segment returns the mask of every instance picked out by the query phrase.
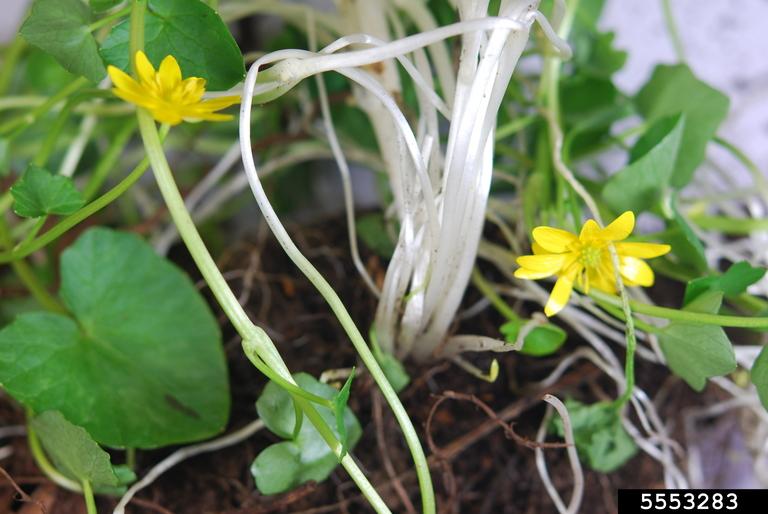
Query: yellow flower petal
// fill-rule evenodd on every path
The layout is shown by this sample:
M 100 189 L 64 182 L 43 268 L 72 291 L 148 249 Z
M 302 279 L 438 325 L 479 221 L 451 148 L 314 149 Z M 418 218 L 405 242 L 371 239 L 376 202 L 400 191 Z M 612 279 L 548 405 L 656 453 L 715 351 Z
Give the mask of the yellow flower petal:
M 653 285 L 654 281 L 654 273 L 648 264 L 644 261 L 635 257 L 622 257 L 620 260 L 620 272 L 627 285 L 633 286 L 637 285 L 647 287 Z
M 610 241 L 620 241 L 627 238 L 633 231 L 635 223 L 635 217 L 633 211 L 626 211 L 613 221 L 606 228 L 602 230 L 601 236 Z
M 670 251 L 671 247 L 665 244 L 628 242 L 624 243 L 616 243 L 615 246 L 618 253 L 623 256 L 629 256 L 646 259 L 654 258 L 664 255 Z
M 584 242 L 588 241 L 592 241 L 600 236 L 601 231 L 600 227 L 594 219 L 590 219 L 585 222 L 582 228 L 578 237 L 580 241 Z
M 181 70 L 177 61 L 173 56 L 168 55 L 162 61 L 157 74 L 157 78 L 165 93 L 166 92 L 170 92 L 177 88 L 181 84 L 182 78 Z
M 129 75 L 115 66 L 109 65 L 107 68 L 108 74 L 112 82 L 116 88 L 132 92 L 138 94 L 142 94 L 142 90 L 139 83 Z
M 205 108 L 211 110 L 218 110 L 226 108 L 236 104 L 240 104 L 240 96 L 227 96 L 223 97 L 220 97 L 203 100 L 200 105 Z
M 535 272 L 546 272 L 550 274 L 554 274 L 561 270 L 567 258 L 568 254 L 542 254 L 540 255 L 530 255 L 518 257 L 516 260 L 517 264 L 522 268 Z
M 567 303 L 571 295 L 573 287 L 573 282 L 575 274 L 571 273 L 562 276 L 557 280 L 544 309 L 546 316 L 550 317 L 561 311 Z
M 138 51 L 135 56 L 135 67 L 140 80 L 145 83 L 152 83 L 155 81 L 156 73 L 153 66 L 143 51 Z
M 515 270 L 514 275 L 516 278 L 532 280 L 536 280 L 549 277 L 555 274 L 557 272 L 545 271 L 534 271 L 529 269 L 523 268 L 519 268 Z
M 570 244 L 577 240 L 577 236 L 567 231 L 555 228 L 544 226 L 533 228 L 532 235 L 535 242 L 547 251 L 554 253 L 561 253 L 567 251 Z

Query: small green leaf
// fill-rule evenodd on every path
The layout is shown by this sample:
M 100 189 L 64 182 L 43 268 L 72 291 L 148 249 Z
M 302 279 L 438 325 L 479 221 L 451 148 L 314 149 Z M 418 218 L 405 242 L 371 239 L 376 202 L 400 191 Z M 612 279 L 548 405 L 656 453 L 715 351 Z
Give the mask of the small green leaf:
M 92 20 L 92 14 L 88 6 L 81 0 L 36 0 L 31 9 L 30 14 L 20 29 L 20 33 L 29 43 L 42 49 L 57 59 L 65 69 L 77 75 L 81 75 L 94 82 L 99 82 L 107 73 L 98 51 L 97 44 L 88 27 Z
M 718 326 L 689 322 L 673 321 L 659 333 L 659 342 L 670 369 L 688 383 L 694 390 L 702 391 L 709 377 L 724 375 L 733 371 L 737 367 L 733 347 L 723 329 Z M 683 309 L 692 312 L 717 313 L 722 302 L 723 292 L 712 291 L 699 296 Z
M 616 470 L 637 453 L 638 449 L 633 440 L 624 428 L 615 406 L 610 403 L 598 403 L 586 405 L 574 400 L 567 400 L 565 404 L 568 410 L 571 420 L 575 444 L 580 454 L 591 468 L 600 472 L 607 473 Z M 564 436 L 564 430 L 561 418 L 554 418 L 554 429 L 559 436 Z
M 398 393 L 405 389 L 410 382 L 410 377 L 402 363 L 393 355 L 388 353 L 378 352 L 381 354 L 376 356 L 376 358 L 382 369 L 388 381 L 394 390 Z
M 262 495 L 271 495 L 281 493 L 300 485 L 301 461 L 301 453 L 298 446 L 293 441 L 284 441 L 273 444 L 262 450 L 253 462 L 250 469 L 251 473 L 254 478 L 256 486 Z
M 348 446 L 348 436 L 345 421 L 345 414 L 348 400 L 350 395 L 351 385 L 355 375 L 353 368 L 349 376 L 340 390 L 334 396 L 332 402 L 333 402 L 337 431 L 340 436 L 340 440 L 342 444 L 342 449 L 341 458 L 346 454 Z
M 519 353 L 534 356 L 546 356 L 555 353 L 565 342 L 567 335 L 558 325 L 546 324 L 534 328 L 525 338 L 523 346 Z M 520 329 L 527 320 L 513 320 L 507 322 L 499 328 L 501 332 L 505 337 L 505 340 L 511 344 L 516 342 Z
M 762 404 L 767 411 L 768 409 L 768 345 L 761 350 L 751 369 L 751 382 L 755 385 L 757 392 Z
M 614 175 L 606 182 L 602 192 L 602 197 L 615 212 L 630 210 L 637 212 L 648 210 L 658 203 L 662 192 L 667 186 L 674 170 L 674 163 L 679 149 L 685 122 L 682 117 L 663 118 L 649 128 L 630 154 L 632 161 L 625 168 Z
M 243 79 L 245 71 L 242 55 L 227 27 L 216 13 L 207 5 L 199 0 L 149 0 L 145 18 L 145 52 L 152 63 L 157 67 L 166 56 L 173 55 L 178 62 L 185 77 L 200 77 L 206 79 L 208 89 L 216 91 L 228 89 Z M 129 63 L 130 20 L 125 20 L 114 27 L 102 45 L 101 54 L 106 62 L 127 71 Z
M 111 464 L 110 457 L 91 437 L 86 430 L 67 421 L 59 411 L 47 411 L 33 418 L 31 424 L 43 447 L 52 460 L 58 470 L 78 482 L 89 481 L 94 487 L 105 486 L 116 486 L 120 484 Z
M 300 466 L 297 474 L 298 478 L 285 489 L 276 490 L 270 487 L 270 494 L 281 492 L 311 480 L 319 482 L 326 479 L 338 464 L 336 456 L 311 423 L 304 422 L 297 437 L 292 434 L 295 423 L 295 414 L 291 404 L 291 395 L 271 380 L 264 389 L 256 403 L 258 414 L 268 429 L 280 437 L 294 443 L 298 449 Z M 322 383 L 306 373 L 297 373 L 292 376 L 299 387 L 311 393 L 333 401 L 337 395 L 337 391 L 332 387 Z M 363 433 L 360 425 L 352 411 L 347 406 L 343 411 L 344 427 L 348 435 L 348 448 L 353 448 Z M 334 433 L 337 439 L 341 441 L 341 435 L 338 430 L 336 412 L 320 406 L 318 413 Z
M 207 438 L 221 431 L 228 419 L 229 399 L 226 367 L 216 319 L 188 276 L 171 263 L 156 255 L 152 247 L 135 235 L 94 227 L 85 233 L 62 255 L 60 296 L 74 318 L 43 312 L 22 314 L 0 332 L 0 382 L 9 394 L 35 411 L 58 410 L 68 419 L 87 430 L 98 443 L 113 447 L 151 448 Z
M 698 79 L 686 65 L 657 65 L 651 78 L 636 96 L 635 101 L 640 112 L 648 121 L 653 122 L 661 118 L 681 113 L 685 115 L 686 121 L 671 181 L 672 186 L 679 188 L 689 183 L 695 170 L 704 159 L 707 143 L 715 134 L 728 112 L 729 100 L 727 96 Z
M 58 175 L 53 175 L 46 170 L 31 164 L 21 178 L 11 189 L 11 193 L 14 199 L 13 209 L 16 214 L 23 217 L 38 217 L 50 214 L 65 215 L 72 214 L 84 205 L 84 199 L 69 177 Z
M 668 232 L 663 239 L 665 243 L 670 244 L 673 256 L 678 260 L 680 264 L 691 267 L 700 273 L 705 273 L 708 269 L 704 246 L 686 220 L 680 213 L 677 204 L 676 194 L 670 198 L 671 218 L 667 219 Z
M 709 276 L 697 278 L 688 282 L 685 292 L 684 305 L 689 303 L 696 298 L 705 292 L 710 291 L 721 291 L 727 297 L 734 297 L 746 291 L 748 287 L 762 279 L 766 273 L 766 269 L 753 267 L 746 261 L 742 261 L 731 265 L 725 273 L 719 276 Z
M 395 245 L 389 235 L 382 215 L 378 214 L 368 214 L 359 218 L 356 222 L 356 230 L 365 245 L 380 256 L 387 259 L 391 258 L 395 248 Z

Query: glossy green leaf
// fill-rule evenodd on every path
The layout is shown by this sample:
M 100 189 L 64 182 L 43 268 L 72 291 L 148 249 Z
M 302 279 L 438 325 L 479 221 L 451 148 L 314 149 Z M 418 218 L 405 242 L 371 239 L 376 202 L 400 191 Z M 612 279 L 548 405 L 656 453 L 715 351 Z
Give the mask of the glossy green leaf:
M 567 338 L 566 332 L 556 325 L 550 324 L 545 324 L 534 328 L 525 338 L 520 353 L 533 356 L 546 356 L 554 353 L 561 348 Z M 522 327 L 528 320 L 513 320 L 507 322 L 499 328 L 501 332 L 505 337 L 505 340 L 511 344 L 516 342 L 519 332 Z
M 157 256 L 149 245 L 136 235 L 98 228 L 86 232 L 62 255 L 60 296 L 74 318 L 48 313 L 25 313 L 0 332 L 0 382 L 8 393 L 35 411 L 58 410 L 69 420 L 84 428 L 101 444 L 114 447 L 150 448 L 207 438 L 221 431 L 227 422 L 229 403 L 226 367 L 216 320 L 189 277 L 171 263 Z
M 728 270 L 723 274 L 718 276 L 712 276 L 700 277 L 690 281 L 686 286 L 684 304 L 687 304 L 702 294 L 708 291 L 721 291 L 727 297 L 734 297 L 746 291 L 748 287 L 762 279 L 766 273 L 766 269 L 754 267 L 745 261 L 741 261 L 730 266 Z
M 157 67 L 165 56 L 172 55 L 176 58 L 185 77 L 195 76 L 207 79 L 207 90 L 225 90 L 242 81 L 245 71 L 242 55 L 227 27 L 215 11 L 199 0 L 149 0 L 145 18 L 145 51 L 151 62 Z M 127 71 L 129 63 L 129 20 L 125 20 L 113 28 L 101 47 L 101 54 L 106 62 Z
M 100 81 L 107 73 L 98 51 L 97 44 L 88 27 L 93 20 L 89 7 L 81 0 L 36 0 L 32 6 L 30 13 L 20 30 L 21 35 L 31 44 L 42 49 L 54 57 L 67 70 L 77 75 L 81 75 L 94 82 Z
M 380 352 L 382 353 L 376 356 L 376 358 L 392 388 L 398 393 L 407 387 L 411 379 L 402 363 L 392 354 Z
M 31 424 L 45 451 L 50 457 L 57 469 L 69 477 L 79 482 L 86 481 L 90 482 L 94 487 L 119 485 L 119 480 L 113 469 L 109 454 L 102 449 L 91 437 L 86 430 L 71 423 L 58 411 L 46 411 L 32 419 Z
M 677 375 L 684 379 L 694 390 L 702 391 L 709 377 L 726 375 L 736 368 L 735 354 L 731 343 L 721 327 L 692 322 L 673 321 L 659 333 L 660 347 L 666 358 L 669 368 Z M 701 295 L 684 308 L 688 312 L 718 313 L 722 300 L 722 292 L 713 291 Z
M 284 441 L 273 444 L 262 450 L 253 462 L 250 469 L 251 473 L 254 478 L 256 486 L 261 494 L 266 495 L 278 494 L 294 488 L 300 484 L 301 468 L 302 468 L 300 450 L 297 444 L 291 441 Z
M 90 0 L 90 4 L 94 11 L 99 12 L 104 11 L 110 9 L 123 2 L 123 0 Z
M 571 420 L 575 444 L 579 453 L 591 468 L 599 472 L 608 473 L 616 470 L 637 453 L 638 448 L 631 437 L 624 428 L 615 406 L 610 403 L 598 403 L 586 405 L 574 400 L 566 400 L 565 404 L 568 410 Z M 562 437 L 564 432 L 562 421 L 559 417 L 554 419 L 554 426 L 557 433 Z
M 657 65 L 651 78 L 636 96 L 636 104 L 639 111 L 648 121 L 653 122 L 667 116 L 683 113 L 686 118 L 686 124 L 680 144 L 680 151 L 675 162 L 675 171 L 671 179 L 671 185 L 679 188 L 689 183 L 695 170 L 704 159 L 707 143 L 715 134 L 728 112 L 729 100 L 726 95 L 698 79 L 686 65 Z
M 768 410 L 768 345 L 761 350 L 751 369 L 751 381 L 755 386 L 761 402 L 765 409 Z
M 668 185 L 674 170 L 674 163 L 679 150 L 685 122 L 682 117 L 663 118 L 648 129 L 645 135 L 638 141 L 630 155 L 633 159 L 625 168 L 610 177 L 603 188 L 602 196 L 606 203 L 616 212 L 631 210 L 637 213 L 650 209 L 660 201 L 662 192 Z
M 11 189 L 11 193 L 14 199 L 13 209 L 16 214 L 23 217 L 38 217 L 50 214 L 65 215 L 72 214 L 84 205 L 85 201 L 82 195 L 76 188 L 71 178 L 59 175 L 53 175 L 46 170 L 31 164 L 21 178 Z
M 296 474 L 297 479 L 288 488 L 280 490 L 270 490 L 272 494 L 286 490 L 311 480 L 324 481 L 338 464 L 337 458 L 311 423 L 305 421 L 302 425 L 298 436 L 294 438 L 292 432 L 295 425 L 295 415 L 290 395 L 271 380 L 267 385 L 256 403 L 258 414 L 270 431 L 296 445 L 299 452 L 298 460 L 300 468 Z M 322 383 L 306 373 L 292 375 L 298 386 L 313 394 L 332 400 L 336 397 L 338 392 L 332 387 Z M 363 433 L 358 420 L 347 406 L 343 412 L 343 421 L 347 434 L 348 448 L 353 448 Z M 328 408 L 317 407 L 319 414 L 340 441 L 341 435 L 336 427 L 336 413 Z M 284 447 L 280 452 L 289 451 Z

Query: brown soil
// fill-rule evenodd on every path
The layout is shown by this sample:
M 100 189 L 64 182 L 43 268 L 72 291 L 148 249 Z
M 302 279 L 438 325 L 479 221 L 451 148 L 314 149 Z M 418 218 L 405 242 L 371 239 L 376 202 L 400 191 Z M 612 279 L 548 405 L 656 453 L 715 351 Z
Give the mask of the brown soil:
M 518 438 L 533 438 L 544 411 L 541 395 L 547 391 L 561 398 L 572 396 L 589 403 L 617 394 L 599 370 L 589 364 L 579 365 L 546 391 L 533 390 L 526 385 L 547 375 L 559 358 L 540 359 L 511 353 L 499 355 L 502 372 L 494 384 L 479 381 L 451 363 L 437 362 L 427 366 L 407 365 L 413 381 L 401 396 L 420 433 L 430 459 L 440 513 L 556 513 L 536 471 L 533 450 Z M 219 261 L 235 292 L 243 295 L 249 314 L 271 334 L 292 371 L 305 371 L 317 376 L 326 369 L 357 365 L 362 372 L 354 382 L 350 403 L 365 431 L 353 454 L 394 512 L 420 511 L 418 489 L 407 448 L 389 410 L 359 362 L 349 341 L 323 300 L 265 232 L 260 242 L 244 244 L 228 251 Z M 283 495 L 265 497 L 256 492 L 248 467 L 261 448 L 277 439 L 265 429 L 240 445 L 190 459 L 165 474 L 128 506 L 127 513 L 223 514 L 284 512 L 299 513 L 354 513 L 371 511 L 342 468 L 337 469 L 324 484 L 308 484 Z M 349 257 L 343 220 L 335 219 L 293 231 L 298 245 L 335 287 L 361 329 L 369 326 L 376 302 L 359 280 Z M 586 488 L 581 513 L 616 513 L 616 490 L 620 487 L 662 487 L 660 466 L 641 452 L 619 471 L 608 475 L 586 471 Z M 57 488 L 45 479 L 32 461 L 23 438 L 12 439 L 13 455 L 0 464 L 33 500 L 46 505 L 48 514 L 84 514 L 81 496 Z M 222 317 L 233 399 L 230 431 L 256 418 L 254 402 L 266 382 L 241 353 L 238 341 Z M 664 386 L 668 395 L 661 414 L 678 418 L 683 407 L 703 401 L 661 367 L 638 363 L 638 381 L 650 394 Z M 547 449 L 546 453 L 553 481 L 567 501 L 570 495 L 571 472 L 563 449 Z M 0 476 L 0 514 L 15 512 L 30 514 L 41 512 L 39 504 L 20 502 L 8 479 Z M 495 335 L 502 318 L 489 309 L 461 324 L 462 331 Z M 5 395 L 0 398 L 0 425 L 23 423 L 23 411 Z M 138 476 L 174 449 L 138 452 Z M 362 250 L 374 277 L 383 275 L 383 262 Z M 99 512 L 111 512 L 116 500 L 99 497 Z M 187 254 L 177 247 L 174 258 L 190 270 Z M 427 421 L 433 405 L 447 394 L 448 398 L 434 412 L 427 437 Z M 488 355 L 468 356 L 482 368 L 491 361 Z M 571 351 L 579 343 L 574 337 L 558 355 Z M 471 305 L 479 295 L 470 289 L 464 304 Z M 478 401 L 493 410 L 498 418 L 491 420 Z M 516 436 L 499 419 L 513 424 Z M 116 452 L 116 463 L 124 458 Z

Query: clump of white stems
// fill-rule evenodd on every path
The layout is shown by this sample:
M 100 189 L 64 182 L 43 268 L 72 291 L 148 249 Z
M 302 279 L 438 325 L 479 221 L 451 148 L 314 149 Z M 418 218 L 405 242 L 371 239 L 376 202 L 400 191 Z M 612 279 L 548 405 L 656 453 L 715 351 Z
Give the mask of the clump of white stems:
M 300 50 L 283 50 L 261 57 L 252 66 L 246 82 L 244 95 L 268 98 L 288 90 L 304 78 L 331 70 L 342 74 L 364 92 L 365 105 L 381 115 L 372 116 L 395 200 L 392 207 L 400 227 L 397 245 L 385 277 L 374 327 L 383 350 L 404 357 L 410 355 L 420 360 L 435 356 L 444 341 L 467 285 L 481 235 L 493 169 L 493 145 L 497 113 L 518 60 L 527 43 L 531 27 L 536 20 L 561 54 L 569 54 L 568 45 L 557 37 L 545 18 L 537 11 L 538 1 L 504 0 L 497 17 L 488 17 L 488 1 L 458 1 L 459 22 L 388 42 L 371 35 L 358 34 L 342 37 L 317 53 Z M 376 76 L 359 68 L 396 58 L 417 86 L 420 113 L 414 131 L 393 96 L 399 86 L 386 71 Z M 438 48 L 446 38 L 461 35 L 462 43 L 459 66 L 455 81 L 445 70 L 445 49 Z M 263 211 L 268 203 L 260 191 L 258 174 L 249 148 L 243 145 L 245 170 Z M 434 87 L 429 60 L 423 50 L 427 46 L 437 69 L 442 92 L 454 91 L 452 98 L 440 98 Z M 428 13 L 411 5 L 406 11 L 422 27 L 435 26 Z M 327 132 L 344 177 L 345 189 L 349 191 L 348 174 L 331 129 Z M 438 113 L 451 123 L 445 148 L 440 143 Z M 286 238 L 272 212 L 265 212 L 266 219 L 281 240 Z M 276 64 L 265 74 L 269 80 L 256 85 L 258 69 L 271 62 Z M 241 133 L 249 133 L 249 111 L 241 115 Z M 387 2 L 364 2 L 358 9 L 373 9 Z M 340 52 L 353 45 L 371 47 Z M 365 10 L 365 18 L 377 19 L 369 10 Z M 351 209 L 351 196 L 346 195 L 347 210 Z M 354 257 L 358 268 L 365 275 L 358 257 Z

